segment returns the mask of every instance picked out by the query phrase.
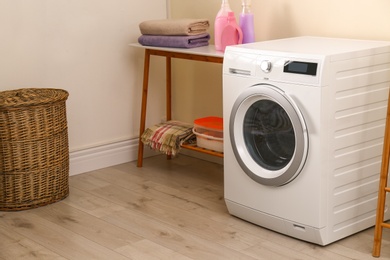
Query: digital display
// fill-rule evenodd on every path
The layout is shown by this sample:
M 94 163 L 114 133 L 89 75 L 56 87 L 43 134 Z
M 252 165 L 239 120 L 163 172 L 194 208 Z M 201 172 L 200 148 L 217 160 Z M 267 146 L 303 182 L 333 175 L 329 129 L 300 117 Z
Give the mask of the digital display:
M 284 66 L 284 72 L 289 73 L 302 74 L 314 76 L 317 74 L 317 68 L 318 64 L 316 63 L 307 62 L 291 61 L 287 61 Z

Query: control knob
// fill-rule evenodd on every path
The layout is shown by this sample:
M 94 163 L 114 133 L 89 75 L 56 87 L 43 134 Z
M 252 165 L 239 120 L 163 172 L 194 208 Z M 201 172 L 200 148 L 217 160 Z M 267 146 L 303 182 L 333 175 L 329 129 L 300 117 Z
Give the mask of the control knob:
M 267 60 L 263 60 L 260 65 L 261 70 L 267 73 L 269 73 L 270 72 L 272 67 L 272 63 L 271 62 Z

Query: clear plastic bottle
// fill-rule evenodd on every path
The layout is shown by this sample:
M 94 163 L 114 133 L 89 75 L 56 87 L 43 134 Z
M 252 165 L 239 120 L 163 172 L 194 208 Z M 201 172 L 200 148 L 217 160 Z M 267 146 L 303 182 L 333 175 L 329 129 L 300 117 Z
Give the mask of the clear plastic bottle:
M 228 16 L 229 12 L 232 12 L 228 0 L 222 0 L 221 8 L 220 9 L 216 16 L 215 20 L 214 29 L 214 38 L 215 46 L 216 50 L 220 51 L 224 51 L 223 50 L 221 42 L 222 37 L 222 33 L 224 29 L 228 24 Z
M 243 35 L 243 43 L 250 43 L 255 41 L 254 24 L 254 17 L 252 12 L 251 11 L 251 0 L 242 0 L 242 13 L 240 14 L 239 25 L 242 31 Z

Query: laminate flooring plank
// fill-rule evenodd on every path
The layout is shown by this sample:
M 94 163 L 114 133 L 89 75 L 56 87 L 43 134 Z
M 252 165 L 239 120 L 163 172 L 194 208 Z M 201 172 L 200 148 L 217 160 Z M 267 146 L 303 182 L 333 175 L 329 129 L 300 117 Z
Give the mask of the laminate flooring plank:
M 224 214 L 228 213 L 224 200 L 221 200 L 220 197 L 223 193 L 219 191 L 214 191 L 208 190 L 207 192 L 213 194 L 206 197 L 197 195 L 195 194 L 202 194 L 207 193 L 202 190 L 197 190 L 197 192 L 190 192 L 187 190 L 184 191 L 180 189 L 178 189 L 163 185 L 151 181 L 146 183 L 145 184 L 144 189 L 141 193 L 151 193 L 162 196 L 171 204 L 172 204 L 183 209 L 199 213 L 200 215 L 204 215 L 210 217 L 214 216 L 219 213 Z
M 62 202 L 82 211 L 99 218 L 105 215 L 110 214 L 113 212 L 123 210 L 123 207 L 108 200 L 104 198 L 98 197 L 92 194 L 87 191 L 80 190 L 79 188 L 74 187 L 72 177 L 71 179 L 70 190 L 70 194 L 68 198 Z M 82 181 L 82 179 L 78 179 L 78 181 Z M 91 179 L 91 177 L 88 178 Z M 82 185 L 85 186 L 87 185 Z
M 370 241 L 370 244 L 367 244 L 366 249 L 362 250 L 356 250 L 349 247 L 344 246 L 338 243 L 337 242 L 329 245 L 323 248 L 322 251 L 329 251 L 341 256 L 345 257 L 347 259 L 365 260 L 367 259 L 367 255 L 371 255 L 372 246 L 372 242 L 374 241 Z M 311 253 L 316 254 L 316 250 Z M 387 258 L 382 258 L 385 259 Z
M 43 245 L 50 250 L 67 259 L 119 259 L 128 259 L 119 253 L 115 252 L 88 239 L 40 217 L 33 213 L 40 208 L 29 211 L 23 211 L 4 214 L 1 221 L 19 235 L 21 235 L 41 245 Z
M 129 187 L 137 181 L 140 187 L 131 186 L 134 190 L 143 194 L 157 198 L 167 204 L 172 204 L 176 207 L 192 211 L 193 213 L 213 219 L 217 216 L 216 212 L 220 212 L 228 217 L 227 209 L 223 197 L 223 174 L 221 166 L 216 164 L 210 164 L 214 167 L 207 167 L 210 163 L 205 164 L 201 161 L 189 159 L 183 161 L 194 161 L 188 165 L 197 164 L 197 169 L 188 169 L 187 165 L 182 162 L 179 166 L 187 169 L 186 171 L 180 170 L 172 177 L 171 167 L 166 168 L 160 167 L 160 163 L 161 158 L 154 158 L 153 164 L 148 164 L 150 168 L 155 167 L 155 169 L 149 173 L 139 169 L 132 163 L 115 166 L 110 168 L 118 169 L 119 171 L 110 172 L 110 174 L 104 173 L 104 169 L 94 172 L 94 177 L 101 178 L 111 183 L 124 187 Z M 179 161 L 182 161 L 183 157 L 168 161 L 163 159 L 163 164 L 169 163 L 174 164 Z M 214 184 L 209 183 L 210 176 L 214 176 Z M 201 177 L 199 174 L 199 167 L 204 173 Z M 224 223 L 225 219 L 219 217 L 220 222 Z
M 155 243 L 193 259 L 224 259 L 256 259 L 232 249 L 221 245 L 212 241 L 203 239 L 184 230 L 165 223 L 133 210 L 125 210 L 121 212 L 117 212 L 110 216 L 109 215 L 104 217 L 105 220 L 120 227 L 128 229 L 129 231 L 145 238 Z
M 108 183 L 134 191 L 147 197 L 155 197 L 156 199 L 161 200 L 165 203 L 170 203 L 175 205 L 175 206 L 187 209 L 201 209 L 206 208 L 210 212 L 215 212 L 216 209 L 227 214 L 227 210 L 223 200 L 221 197 L 223 193 L 221 187 L 217 194 L 213 194 L 212 196 L 218 199 L 212 200 L 209 195 L 206 200 L 199 195 L 204 193 L 198 191 L 193 192 L 199 196 L 186 192 L 189 190 L 184 190 L 179 187 L 173 188 L 157 182 L 158 181 L 142 181 L 136 184 L 134 178 L 130 177 L 132 174 L 116 171 L 108 173 L 99 170 L 94 172 L 93 178 L 98 178 L 102 181 L 106 181 Z M 78 187 L 79 180 L 74 185 Z M 89 189 L 93 189 L 92 185 L 87 188 Z M 161 176 L 160 172 L 155 174 Z M 93 187 L 97 188 L 98 186 Z
M 85 238 L 109 249 L 114 250 L 139 241 L 144 239 L 122 228 L 120 228 L 105 221 L 83 212 L 64 203 L 60 202 L 34 211 L 34 214 L 46 220 L 56 224 Z
M 114 166 L 113 168 L 136 174 L 148 180 L 152 180 L 170 187 L 186 190 L 188 189 L 192 190 L 203 187 L 214 187 L 217 189 L 222 190 L 223 186 L 219 185 L 223 182 L 223 166 L 218 164 L 211 163 L 213 167 L 208 167 L 210 163 L 198 159 L 194 160 L 190 157 L 186 156 L 182 156 L 178 158 L 167 160 L 160 156 L 156 156 L 148 158 L 148 162 L 146 166 L 139 168 L 133 162 L 121 165 Z M 197 195 L 201 196 L 204 194 L 199 194 Z
M 154 197 L 165 202 L 173 204 L 184 209 L 191 210 L 206 209 L 214 215 L 216 211 L 227 213 L 226 205 L 223 200 L 223 191 L 220 186 L 218 190 L 212 190 L 207 188 L 203 188 L 196 187 L 193 192 L 188 192 L 189 188 L 185 190 L 180 187 L 171 187 L 154 180 L 144 180 L 140 181 L 137 175 L 132 173 L 128 173 L 121 171 L 115 171 L 108 173 L 101 171 L 96 171 L 93 175 L 94 178 L 98 178 L 117 186 L 125 188 L 150 197 Z M 159 172 L 154 175 L 164 175 L 164 173 Z M 206 198 L 204 195 L 205 193 L 209 193 Z
M 347 250 L 356 254 L 367 254 L 367 253 L 371 254 L 373 245 L 373 238 L 374 228 L 370 228 L 365 230 L 358 233 L 352 235 L 336 242 L 337 245 L 349 249 Z M 389 241 L 390 230 L 384 229 L 383 231 L 382 244 L 381 255 L 382 255 L 381 259 L 390 259 L 390 239 Z M 331 250 L 333 245 L 326 247 L 327 250 Z M 358 259 L 360 258 L 355 258 Z
M 187 231 L 200 236 L 211 241 L 215 241 L 221 244 L 237 250 L 240 250 L 254 245 L 258 239 L 255 235 L 247 234 L 239 230 L 205 217 L 199 216 L 187 210 L 180 209 L 176 205 L 176 203 L 170 204 L 167 200 L 161 201 L 157 198 L 159 197 L 154 198 L 153 195 L 145 196 L 141 193 L 113 185 L 113 186 L 98 187 L 93 191 L 96 196 L 100 196 L 109 197 L 112 202 L 118 203 L 122 206 L 149 216 L 172 226 L 187 230 Z
M 98 180 L 131 190 L 137 190 L 141 189 L 145 183 L 151 181 L 146 176 L 138 171 L 134 171 L 135 166 L 130 163 L 126 164 L 128 172 L 121 170 L 116 167 L 112 167 L 98 170 L 94 171 L 91 173 L 87 173 L 87 175 L 91 175 Z
M 0 259 L 8 260 L 15 259 L 23 259 L 30 260 L 28 259 L 49 260 L 64 260 L 67 259 L 59 255 L 39 244 L 17 233 L 12 229 L 6 226 L 0 221 Z M 0 213 L 0 219 L 1 219 L 4 213 Z
M 77 188 L 86 192 L 87 192 L 91 189 L 95 189 L 97 187 L 104 187 L 110 185 L 107 181 L 101 180 L 98 178 L 94 178 L 93 175 L 94 172 L 88 172 L 90 173 L 85 173 L 72 176 L 69 179 L 69 183 L 70 187 Z
M 313 256 L 311 256 L 293 249 L 284 246 L 277 243 L 273 243 L 272 241 L 266 241 L 250 248 L 245 250 L 245 253 L 254 257 L 258 257 L 262 259 L 273 260 L 289 260 L 293 259 L 306 260 L 311 260 L 320 259 Z M 333 258 L 333 259 L 342 260 L 337 258 Z M 332 258 L 325 258 L 328 259 L 332 259 Z
M 132 259 L 137 260 L 192 260 L 192 258 L 189 258 L 179 253 L 162 246 L 151 241 L 144 239 L 146 240 L 139 241 L 130 245 L 125 246 L 117 250 L 117 251 L 126 256 Z

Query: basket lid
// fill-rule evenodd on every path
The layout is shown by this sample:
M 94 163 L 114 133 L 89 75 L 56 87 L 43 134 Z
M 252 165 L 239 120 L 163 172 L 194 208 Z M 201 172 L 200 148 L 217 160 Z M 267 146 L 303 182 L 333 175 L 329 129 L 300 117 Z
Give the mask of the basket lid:
M 209 117 L 200 118 L 195 120 L 194 119 L 194 124 L 207 128 L 209 128 L 217 130 L 222 130 L 223 128 L 223 118 L 211 116 Z
M 19 89 L 3 91 L 0 92 L 0 109 L 5 108 L 13 107 L 30 106 L 42 105 L 56 102 L 63 101 L 67 99 L 69 95 L 67 91 L 61 89 L 43 88 L 26 88 L 22 89 Z

